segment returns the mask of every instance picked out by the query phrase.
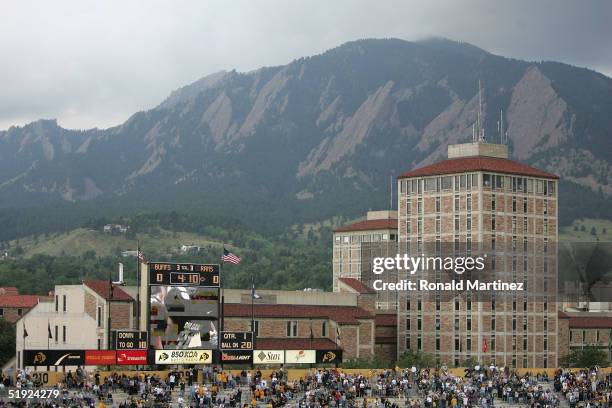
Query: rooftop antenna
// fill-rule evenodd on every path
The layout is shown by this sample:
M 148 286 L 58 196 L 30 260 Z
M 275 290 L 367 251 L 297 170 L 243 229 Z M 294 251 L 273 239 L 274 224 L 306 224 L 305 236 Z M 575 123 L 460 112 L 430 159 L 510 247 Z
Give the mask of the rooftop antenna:
M 506 144 L 507 142 L 507 134 L 504 130 L 504 128 L 503 109 L 501 109 L 500 112 L 500 119 L 498 123 L 498 129 L 500 136 L 500 140 L 501 144 Z
M 479 108 L 477 121 L 478 135 L 478 141 L 481 142 L 486 142 L 486 140 L 483 122 L 484 118 L 482 108 L 482 88 L 481 81 L 480 79 L 478 83 L 479 89 Z

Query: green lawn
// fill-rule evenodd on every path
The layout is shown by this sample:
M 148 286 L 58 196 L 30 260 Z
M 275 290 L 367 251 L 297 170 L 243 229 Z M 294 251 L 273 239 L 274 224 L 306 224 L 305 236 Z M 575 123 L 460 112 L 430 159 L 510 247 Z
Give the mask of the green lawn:
M 580 220 L 575 220 L 571 226 L 562 227 L 559 232 L 559 237 L 560 241 L 565 241 L 582 242 L 593 241 L 612 242 L 612 221 L 601 219 L 578 219 Z
M 161 230 L 157 235 L 143 234 L 137 234 L 137 238 L 128 239 L 125 235 L 119 234 L 115 235 L 89 229 L 79 228 L 65 233 L 44 235 L 24 238 L 10 242 L 10 247 L 14 248 L 18 245 L 23 248 L 25 257 L 30 257 L 36 254 L 43 254 L 55 256 L 66 255 L 80 256 L 88 251 L 95 251 L 98 256 L 117 256 L 121 251 L 130 250 L 136 250 L 138 239 L 141 247 L 145 253 L 166 254 L 176 253 L 181 245 L 194 245 L 206 247 L 218 247 L 221 252 L 221 243 L 193 233 L 183 232 L 172 232 Z

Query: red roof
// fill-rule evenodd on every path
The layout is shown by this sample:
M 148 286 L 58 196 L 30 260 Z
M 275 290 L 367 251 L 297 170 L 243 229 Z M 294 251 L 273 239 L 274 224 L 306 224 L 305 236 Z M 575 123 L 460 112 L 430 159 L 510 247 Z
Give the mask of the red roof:
M 375 317 L 363 309 L 355 306 L 329 306 L 274 304 L 255 304 L 253 308 L 255 317 L 260 318 L 327 318 L 341 324 L 357 324 L 359 319 L 372 319 Z M 241 304 L 232 303 L 224 305 L 224 312 L 226 317 L 246 317 L 250 318 L 252 314 L 251 304 Z
M 2 295 L 0 298 L 0 307 L 11 308 L 31 308 L 38 304 L 40 296 L 36 295 Z
M 569 319 L 569 328 L 582 329 L 598 328 L 605 329 L 612 329 L 612 316 L 585 316 L 584 314 L 576 315 L 571 315 L 563 312 L 559 312 L 559 318 Z
M 481 156 L 468 157 L 449 159 L 413 170 L 402 174 L 398 178 L 404 178 L 430 176 L 477 171 L 485 171 L 497 173 L 511 174 L 554 179 L 560 178 L 555 174 L 551 173 L 520 163 L 507 159 L 501 158 Z
M 18 295 L 19 293 L 17 288 L 15 287 L 0 287 L 0 295 Z
M 377 292 L 366 285 L 362 282 L 353 278 L 341 277 L 337 279 L 351 288 L 356 292 L 362 294 L 373 294 Z
M 339 349 L 338 345 L 330 339 L 324 338 L 315 338 L 311 340 L 310 338 L 261 338 L 257 337 L 255 340 L 255 345 L 257 349 L 272 350 L 280 350 L 284 349 L 291 350 L 302 350 L 306 349 L 327 350 Z
M 360 221 L 355 223 L 340 227 L 335 229 L 334 232 L 347 232 L 354 231 L 377 230 L 397 230 L 398 227 L 397 220 L 398 219 L 389 218 L 385 219 L 381 219 L 369 220 Z
M 113 285 L 113 296 L 110 300 L 110 283 L 107 281 L 97 280 L 95 281 L 91 280 L 89 281 L 83 281 L 83 284 L 91 289 L 95 292 L 100 296 L 106 300 L 121 301 L 130 301 L 134 300 L 130 295 L 123 290 L 117 285 Z
M 397 324 L 397 315 L 395 314 L 376 314 L 375 318 L 375 322 L 376 326 L 391 326 L 395 327 Z

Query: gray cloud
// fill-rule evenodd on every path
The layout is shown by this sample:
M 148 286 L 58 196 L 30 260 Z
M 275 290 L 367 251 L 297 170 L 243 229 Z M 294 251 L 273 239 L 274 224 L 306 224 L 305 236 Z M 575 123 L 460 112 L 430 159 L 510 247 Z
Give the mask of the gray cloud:
M 120 123 L 134 112 L 155 106 L 173 90 L 212 72 L 231 69 L 246 71 L 265 66 L 284 64 L 298 57 L 320 53 L 347 41 L 373 37 L 394 37 L 411 40 L 434 36 L 466 41 L 497 54 L 529 60 L 555 60 L 594 69 L 612 75 L 612 26 L 608 23 L 612 12 L 612 2 L 604 0 L 584 2 L 552 0 L 464 1 L 449 0 L 429 1 L 359 1 L 355 0 L 313 1 L 255 1 L 251 0 L 215 1 L 94 1 L 42 0 L 37 2 L 4 2 L 0 7 L 0 129 L 42 118 L 57 118 L 62 126 L 77 128 L 106 127 Z

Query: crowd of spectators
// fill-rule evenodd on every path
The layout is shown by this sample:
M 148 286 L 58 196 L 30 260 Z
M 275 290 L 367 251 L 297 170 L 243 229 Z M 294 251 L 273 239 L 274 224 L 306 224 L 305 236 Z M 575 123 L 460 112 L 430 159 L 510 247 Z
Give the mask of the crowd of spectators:
M 48 401 L 30 402 L 28 406 L 59 407 L 112 407 L 128 408 L 155 407 L 240 408 L 261 406 L 273 408 L 284 406 L 303 408 L 462 408 L 481 407 L 488 408 L 498 405 L 518 405 L 536 408 L 551 408 L 560 406 L 560 401 L 567 401 L 570 408 L 609 408 L 612 389 L 612 374 L 604 374 L 596 370 L 559 370 L 551 380 L 546 374 L 520 374 L 510 369 L 484 368 L 478 367 L 456 376 L 444 368 L 438 370 L 422 369 L 367 370 L 358 374 L 349 374 L 337 369 L 313 369 L 298 380 L 289 380 L 285 369 L 281 368 L 265 376 L 258 370 L 235 374 L 215 368 L 207 367 L 200 372 L 196 369 L 169 372 L 164 378 L 142 371 L 130 375 L 114 373 L 103 379 L 99 372 L 87 373 L 81 368 L 66 372 L 61 382 L 55 386 L 60 392 L 60 397 Z M 14 376 L 3 373 L 0 387 L 31 388 L 40 387 L 27 370 L 20 370 Z

